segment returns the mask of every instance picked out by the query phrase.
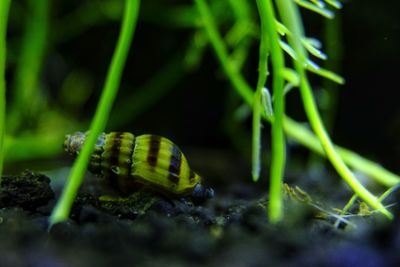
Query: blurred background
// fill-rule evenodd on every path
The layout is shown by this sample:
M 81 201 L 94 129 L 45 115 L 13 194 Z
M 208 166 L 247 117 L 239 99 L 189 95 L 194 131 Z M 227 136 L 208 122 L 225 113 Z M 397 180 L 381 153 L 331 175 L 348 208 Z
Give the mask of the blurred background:
M 195 6 L 191 1 L 154 1 L 141 1 L 139 20 L 117 98 L 106 131 L 129 131 L 137 135 L 149 133 L 165 136 L 177 143 L 200 172 L 216 176 L 242 175 L 250 181 L 251 112 L 233 90 L 225 76 L 201 26 Z M 64 135 L 76 131 L 86 131 L 96 106 L 118 35 L 124 1 L 99 0 L 69 1 L 28 0 L 12 2 L 9 20 L 7 62 L 7 104 L 6 173 L 25 168 L 34 161 L 35 168 L 46 169 L 62 165 L 62 144 Z M 325 19 L 311 12 L 302 10 L 307 36 L 318 38 L 332 60 L 327 66 L 347 79 L 345 86 L 336 86 L 310 74 L 317 98 L 335 142 L 378 162 L 393 171 L 399 172 L 400 142 L 400 118 L 398 78 L 400 71 L 400 18 L 398 14 L 400 4 L 396 1 L 355 1 L 346 1 L 336 21 L 327 24 Z M 257 83 L 258 47 L 258 15 L 254 1 L 238 0 L 214 0 L 209 2 L 220 31 L 223 35 L 235 65 L 253 87 Z M 294 90 L 287 95 L 287 113 L 298 121 L 306 121 L 298 92 Z M 269 126 L 265 124 L 264 133 L 265 161 L 269 160 Z M 289 149 L 294 149 L 294 155 L 308 153 L 290 142 Z M 326 37 L 327 29 L 331 33 Z

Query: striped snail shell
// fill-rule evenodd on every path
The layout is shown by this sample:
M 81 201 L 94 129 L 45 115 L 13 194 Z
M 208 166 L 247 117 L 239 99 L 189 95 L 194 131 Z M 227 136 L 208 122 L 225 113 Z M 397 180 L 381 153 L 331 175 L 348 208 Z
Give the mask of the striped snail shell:
M 191 195 L 192 197 L 205 198 L 209 198 L 213 196 L 213 190 L 202 186 L 200 176 L 190 169 L 189 165 L 186 158 L 178 147 L 167 138 L 155 135 L 148 134 L 136 136 L 128 132 L 111 132 L 107 134 L 103 133 L 99 136 L 89 163 L 89 170 L 96 175 L 104 177 L 110 180 L 111 184 L 123 193 L 129 193 L 141 186 L 147 186 L 166 195 L 183 196 Z M 79 153 L 88 134 L 89 133 L 78 132 L 66 136 L 64 147 L 65 151 L 75 156 Z

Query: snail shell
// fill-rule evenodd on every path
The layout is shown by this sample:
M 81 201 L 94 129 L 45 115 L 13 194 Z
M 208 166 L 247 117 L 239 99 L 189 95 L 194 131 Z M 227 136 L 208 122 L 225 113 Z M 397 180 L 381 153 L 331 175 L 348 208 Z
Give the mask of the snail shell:
M 110 180 L 111 184 L 124 193 L 128 193 L 136 188 L 140 185 L 148 186 L 155 190 L 168 195 L 174 195 L 178 196 L 207 194 L 207 198 L 212 197 L 213 193 L 212 189 L 205 189 L 201 184 L 201 180 L 200 176 L 191 170 L 186 158 L 178 147 L 168 139 L 160 136 L 148 134 L 136 136 L 128 132 L 111 132 L 107 134 L 103 133 L 99 136 L 89 163 L 89 170 L 96 175 L 104 177 Z M 78 155 L 88 134 L 89 133 L 77 132 L 71 135 L 67 135 L 64 144 L 64 149 L 69 153 L 73 155 Z

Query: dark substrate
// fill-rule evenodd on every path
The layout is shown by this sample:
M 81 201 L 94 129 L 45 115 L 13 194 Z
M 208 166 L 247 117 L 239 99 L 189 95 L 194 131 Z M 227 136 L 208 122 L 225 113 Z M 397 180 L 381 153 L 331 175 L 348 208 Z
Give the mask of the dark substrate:
M 364 217 L 356 217 L 354 223 L 357 227 L 350 230 L 344 225 L 337 230 L 329 219 L 315 219 L 316 211 L 303 203 L 288 200 L 285 204 L 285 222 L 277 226 L 269 225 L 266 218 L 266 200 L 252 192 L 251 188 L 241 187 L 246 194 L 239 196 L 233 192 L 225 195 L 218 195 L 205 203 L 195 205 L 189 200 L 173 200 L 146 192 L 138 192 L 128 199 L 124 200 L 97 197 L 87 193 L 81 193 L 75 203 L 70 220 L 56 225 L 48 231 L 48 216 L 55 202 L 53 190 L 49 187 L 50 180 L 45 176 L 27 171 L 19 176 L 4 177 L 1 185 L 0 196 L 0 266 L 60 267 L 73 266 L 263 266 L 290 266 L 365 267 L 400 266 L 400 225 L 398 214 L 394 222 L 388 222 L 379 215 Z

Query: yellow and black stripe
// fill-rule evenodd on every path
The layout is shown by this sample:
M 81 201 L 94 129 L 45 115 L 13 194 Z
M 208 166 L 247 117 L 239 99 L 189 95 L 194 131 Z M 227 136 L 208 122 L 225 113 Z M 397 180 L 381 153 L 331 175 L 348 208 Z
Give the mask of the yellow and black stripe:
M 191 193 L 196 185 L 202 180 L 196 173 L 191 170 L 185 157 L 178 147 L 168 139 L 157 135 L 143 135 L 135 137 L 133 134 L 126 132 L 112 132 L 108 134 L 102 134 L 99 138 L 90 162 L 90 170 L 95 174 L 103 176 L 109 179 L 112 184 L 121 191 L 127 193 L 128 188 L 134 188 L 137 183 L 149 186 L 154 189 L 170 195 L 187 195 Z M 79 153 L 80 147 L 75 148 L 77 143 L 74 140 L 74 135 L 70 135 L 65 144 L 67 152 L 73 150 L 68 144 L 70 143 L 75 145 L 74 149 L 75 154 Z
M 178 184 L 179 182 L 179 176 L 181 171 L 182 161 L 182 153 L 177 146 L 173 145 L 171 149 L 171 154 L 169 168 L 169 174 L 168 179 L 172 182 Z
M 132 175 L 146 184 L 150 184 L 155 187 L 159 188 L 165 192 L 180 195 L 190 194 L 196 184 L 200 182 L 200 177 L 193 172 L 194 178 L 190 179 L 191 170 L 185 157 L 177 146 L 167 139 L 166 138 L 154 135 L 141 135 L 136 138 L 135 144 L 135 149 L 132 157 L 133 161 Z

